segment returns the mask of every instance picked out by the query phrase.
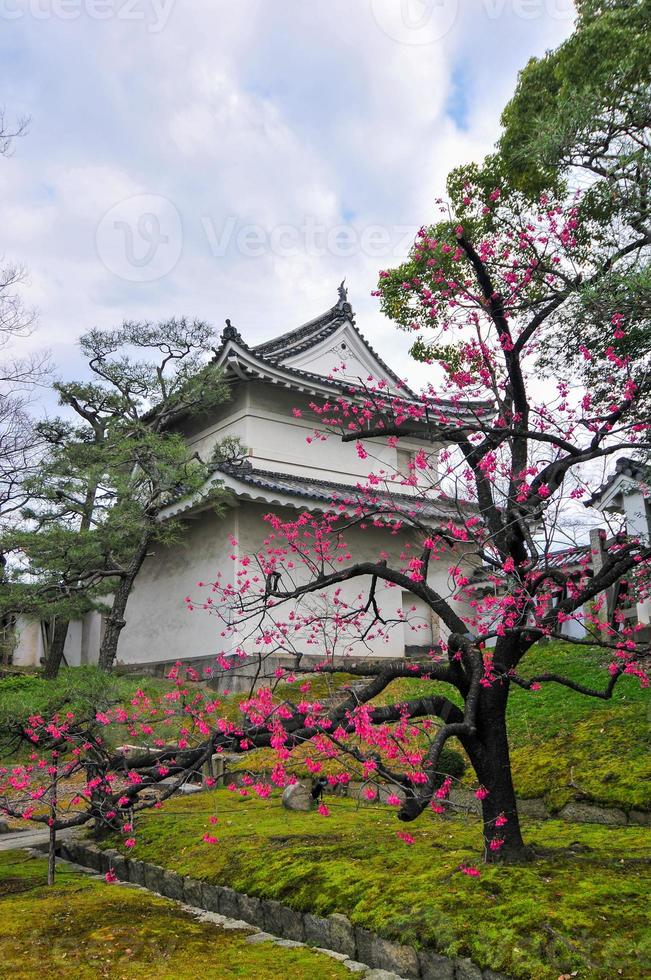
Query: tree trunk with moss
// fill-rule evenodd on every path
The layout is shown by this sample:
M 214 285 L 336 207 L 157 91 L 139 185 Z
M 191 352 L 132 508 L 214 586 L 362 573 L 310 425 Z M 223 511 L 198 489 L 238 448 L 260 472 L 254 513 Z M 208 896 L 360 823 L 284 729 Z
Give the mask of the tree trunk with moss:
M 54 627 L 46 655 L 43 673 L 44 678 L 49 679 L 56 679 L 63 659 L 65 644 L 68 632 L 69 624 L 68 620 L 57 618 L 55 621 Z
M 481 805 L 485 846 L 485 859 L 489 862 L 517 862 L 527 858 L 528 852 L 522 837 L 512 776 L 506 721 L 506 713 L 509 685 L 506 679 L 501 684 L 482 690 L 477 713 L 477 735 L 462 740 L 480 784 Z

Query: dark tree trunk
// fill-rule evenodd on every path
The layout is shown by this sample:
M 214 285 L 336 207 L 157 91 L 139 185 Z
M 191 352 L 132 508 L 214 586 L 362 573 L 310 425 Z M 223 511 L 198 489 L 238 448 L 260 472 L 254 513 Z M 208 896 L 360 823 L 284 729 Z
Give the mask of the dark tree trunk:
M 56 827 L 58 800 L 58 789 L 59 765 L 57 753 L 52 753 L 52 764 L 55 768 L 50 794 L 49 804 L 50 810 L 49 836 L 48 851 L 48 872 L 47 881 L 49 887 L 55 884 L 56 861 L 56 852 L 57 834 Z
M 48 863 L 47 882 L 48 886 L 54 885 L 56 872 L 56 830 L 54 826 L 50 826 L 49 831 L 48 856 Z
M 101 670 L 111 671 L 116 658 L 118 645 L 121 632 L 126 624 L 124 617 L 133 582 L 130 577 L 121 580 L 119 585 L 115 592 L 110 613 L 106 619 L 104 632 L 100 648 L 98 665 Z
M 52 636 L 46 656 L 43 675 L 47 679 L 56 679 L 63 659 L 64 649 L 68 631 L 69 624 L 68 620 L 56 618 Z
M 44 678 L 53 679 L 57 677 L 63 658 L 64 649 L 70 621 L 57 618 L 44 667 Z M 80 532 L 88 531 L 90 527 L 95 497 L 97 492 L 97 486 L 94 482 L 89 488 L 86 495 L 84 512 L 80 524 Z
M 483 690 L 479 699 L 477 736 L 463 741 L 482 788 L 487 792 L 481 802 L 485 845 L 485 857 L 488 862 L 516 862 L 525 860 L 529 854 L 522 838 L 512 777 L 506 723 L 506 708 L 508 696 L 508 681 L 503 681 Z
M 101 670 L 108 671 L 112 670 L 116 658 L 120 635 L 126 623 L 124 618 L 128 601 L 136 578 L 141 568 L 147 554 L 151 536 L 151 532 L 146 532 L 143 536 L 134 555 L 128 571 L 121 580 L 114 594 L 111 610 L 106 619 L 104 633 L 100 646 L 98 666 Z

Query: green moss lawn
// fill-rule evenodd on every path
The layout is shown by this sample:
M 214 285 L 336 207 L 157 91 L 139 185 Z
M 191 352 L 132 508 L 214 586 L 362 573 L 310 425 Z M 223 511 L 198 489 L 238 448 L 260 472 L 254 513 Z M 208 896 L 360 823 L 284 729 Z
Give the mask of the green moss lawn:
M 416 840 L 411 846 L 395 837 L 403 827 L 388 807 L 358 807 L 349 799 L 330 798 L 331 817 L 285 811 L 277 798 L 253 800 L 222 790 L 170 802 L 162 811 L 145 813 L 138 819 L 136 857 L 212 882 L 226 884 L 253 895 L 278 899 L 295 908 L 322 914 L 344 912 L 356 923 L 400 942 L 434 945 L 446 955 L 469 955 L 479 964 L 527 980 L 555 980 L 564 973 L 611 980 L 619 975 L 634 980 L 648 975 L 651 930 L 647 914 L 650 873 L 651 831 L 640 827 L 611 828 L 554 821 L 524 824 L 525 838 L 538 849 L 537 861 L 518 867 L 481 866 L 482 835 L 478 820 L 426 816 L 408 828 Z M 482 876 L 473 879 L 458 870 L 461 863 L 480 866 Z M 206 844 L 201 839 L 206 831 L 219 837 L 218 844 Z M 208 822 L 211 814 L 219 817 L 216 826 Z
M 164 978 L 168 980 L 226 980 L 233 977 L 243 980 L 267 980 L 271 977 L 290 976 L 296 980 L 342 980 L 351 976 L 339 963 L 307 949 L 283 949 L 270 943 L 247 945 L 244 932 L 229 932 L 185 914 L 175 903 L 140 891 L 103 883 L 61 866 L 57 867 L 57 883 L 51 889 L 46 886 L 46 861 L 30 859 L 22 850 L 0 853 L 0 976 L 17 980 L 33 980 L 37 977 L 69 977 L 79 980 L 95 978 Z
M 553 811 L 573 799 L 626 808 L 651 809 L 651 734 L 649 689 L 642 689 L 636 678 L 623 677 L 618 683 L 614 697 L 608 702 L 586 697 L 556 684 L 544 684 L 539 691 L 526 691 L 513 686 L 509 699 L 508 720 L 514 777 L 517 794 L 523 798 L 543 797 Z M 534 646 L 520 668 L 524 677 L 544 672 L 556 672 L 589 686 L 604 688 L 608 678 L 606 666 L 610 658 L 599 649 L 556 642 Z M 425 681 L 408 679 L 394 681 L 376 701 L 382 703 L 419 696 L 440 690 L 456 700 L 449 686 Z M 262 751 L 242 757 L 240 768 L 261 769 L 273 764 L 274 752 Z M 325 696 L 326 678 L 318 678 L 311 696 Z M 308 750 L 300 749 L 295 753 L 298 775 L 308 775 L 300 759 Z M 283 685 L 277 690 L 280 696 L 297 697 L 291 685 Z M 338 688 L 352 679 L 348 675 L 335 675 Z M 472 783 L 473 775 L 469 770 L 466 781 Z M 458 744 L 450 741 L 450 746 L 462 751 Z

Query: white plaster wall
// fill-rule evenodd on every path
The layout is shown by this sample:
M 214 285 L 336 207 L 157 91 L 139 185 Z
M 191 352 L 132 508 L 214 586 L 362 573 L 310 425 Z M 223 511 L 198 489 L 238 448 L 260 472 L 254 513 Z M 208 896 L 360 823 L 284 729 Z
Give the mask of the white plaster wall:
M 189 444 L 205 459 L 209 458 L 216 444 L 227 437 L 239 437 L 245 445 L 247 444 L 249 405 L 248 384 L 243 383 L 232 387 L 230 399 L 217 407 L 210 416 L 202 416 L 186 426 L 183 430 Z
M 101 642 L 104 630 L 104 619 L 102 614 L 96 611 L 90 611 L 84 618 L 82 624 L 81 639 L 80 660 L 81 664 L 96 663 L 98 659 Z
M 26 667 L 39 667 L 44 653 L 43 639 L 40 622 L 30 620 L 23 616 L 18 616 L 16 624 L 16 644 L 13 651 L 12 661 L 15 666 Z
M 83 620 L 74 621 L 69 624 L 64 650 L 64 663 L 69 666 L 78 666 L 83 663 L 97 663 L 100 641 L 101 617 L 99 613 L 91 612 L 86 615 Z M 42 624 L 19 616 L 16 627 L 17 642 L 13 654 L 13 665 L 24 667 L 39 667 L 45 655 Z M 84 653 L 83 637 L 87 637 L 87 653 Z
M 388 641 L 379 637 L 372 638 L 364 645 L 358 642 L 355 633 L 343 631 L 337 635 L 333 624 L 324 624 L 323 643 L 316 647 L 307 645 L 305 634 L 301 631 L 291 635 L 298 652 L 322 659 L 325 654 L 337 656 L 403 656 L 403 627 L 401 623 L 390 631 Z M 240 511 L 238 540 L 241 554 L 248 554 L 259 549 L 264 538 L 272 528 L 262 519 L 269 509 L 263 505 L 252 504 Z M 346 537 L 353 561 L 377 559 L 381 550 L 397 546 L 397 541 L 375 529 L 362 532 L 353 529 Z M 312 612 L 330 614 L 335 611 L 332 602 L 335 593 L 332 588 L 325 593 L 327 598 L 315 595 L 306 597 L 298 603 L 292 602 L 278 607 L 274 614 L 282 622 L 289 622 L 290 613 L 295 610 L 301 615 L 308 615 Z M 401 589 L 378 582 L 377 594 L 378 604 L 389 616 L 402 607 Z M 341 584 L 341 599 L 351 603 L 359 593 L 368 590 L 370 579 L 357 579 Z M 308 577 L 306 570 L 297 562 L 294 583 L 306 581 Z M 297 511 L 289 509 L 283 512 L 273 507 L 274 512 L 289 520 L 296 520 Z M 256 652 L 264 648 L 249 640 L 244 649 Z M 281 583 L 281 587 L 291 588 L 292 584 L 286 577 Z
M 651 510 L 639 484 L 637 484 L 634 490 L 623 494 L 623 506 L 626 519 L 626 528 L 629 535 L 639 537 L 641 542 L 648 542 L 651 536 Z M 637 604 L 637 617 L 639 623 L 646 625 L 651 624 L 651 597 Z
M 384 617 L 397 619 L 399 610 L 407 614 L 407 622 L 398 622 L 387 631 L 387 635 L 371 637 L 362 643 L 354 630 L 336 637 L 331 626 L 326 626 L 325 644 L 329 652 L 338 656 L 403 657 L 405 645 L 427 645 L 445 636 L 447 632 L 425 605 L 410 593 L 390 583 L 378 582 L 376 595 L 379 608 Z M 398 567 L 403 564 L 399 556 L 407 541 L 418 540 L 411 531 L 396 535 L 374 528 L 352 528 L 345 536 L 351 558 L 344 563 L 351 564 L 361 561 L 376 561 L 384 554 L 388 555 L 388 564 Z M 260 505 L 250 505 L 240 511 L 239 532 L 240 551 L 248 554 L 258 548 L 268 526 L 261 519 L 268 509 Z M 449 566 L 458 563 L 464 567 L 468 564 L 461 551 L 449 552 L 431 564 L 427 583 L 451 602 L 453 608 L 461 616 L 465 610 L 464 606 L 454 600 L 450 591 Z M 371 580 L 369 576 L 341 583 L 341 596 L 344 601 L 353 604 L 359 594 L 367 595 Z M 299 633 L 296 642 L 300 652 L 324 656 L 324 649 L 315 650 L 301 644 Z M 289 605 L 278 614 L 285 622 L 293 607 Z M 304 581 L 308 573 L 297 573 L 297 581 Z M 316 609 L 319 599 L 306 599 Z M 295 519 L 295 514 L 288 510 L 285 515 L 290 519 Z M 332 598 L 335 589 L 330 589 L 327 594 Z
M 287 366 L 304 370 L 326 377 L 342 378 L 350 383 L 359 384 L 369 384 L 383 380 L 388 383 L 388 390 L 396 394 L 399 389 L 395 383 L 369 352 L 352 327 L 345 323 L 331 336 L 316 346 L 294 356 L 288 357 L 283 361 Z
M 236 562 L 232 561 L 231 534 L 238 540 L 237 552 L 240 556 L 260 551 L 271 526 L 262 519 L 270 507 L 250 503 L 230 509 L 221 520 L 210 511 L 187 523 L 183 540 L 173 548 L 161 549 L 145 563 L 128 604 L 126 616 L 127 624 L 120 639 L 117 661 L 126 664 L 181 660 L 202 657 L 212 661 L 221 652 L 229 654 L 240 644 L 251 654 L 265 648 L 255 642 L 259 631 L 250 636 L 250 625 L 237 635 L 225 636 L 219 619 L 205 610 L 187 611 L 183 599 L 187 594 L 199 601 L 209 595 L 209 588 L 196 586 L 197 581 L 211 583 L 221 569 L 225 581 L 232 581 Z M 377 592 L 378 605 L 387 616 L 394 617 L 399 609 L 406 609 L 415 629 L 398 622 L 389 632 L 387 640 L 376 635 L 363 646 L 353 632 L 336 636 L 331 626 L 325 624 L 323 642 L 317 648 L 306 646 L 302 634 L 295 635 L 295 645 L 300 652 L 322 658 L 326 652 L 341 656 L 403 657 L 405 644 L 424 645 L 438 638 L 439 627 L 434 618 L 430 635 L 422 630 L 424 610 L 418 602 L 416 612 L 411 611 L 412 597 L 395 586 L 379 582 Z M 377 529 L 353 530 L 346 536 L 353 561 L 376 560 L 384 550 L 396 561 L 408 535 L 391 535 Z M 451 554 L 432 564 L 429 582 L 445 596 L 449 595 L 448 565 L 465 560 Z M 278 618 L 285 622 L 294 608 L 328 610 L 321 599 L 311 597 L 298 607 L 293 603 L 277 611 Z M 351 601 L 371 584 L 369 579 L 358 579 L 342 584 L 342 599 Z M 293 520 L 297 515 L 297 510 L 287 509 L 283 516 Z
M 65 663 L 69 666 L 78 666 L 82 663 L 81 654 L 82 628 L 82 620 L 69 623 L 64 650 L 64 655 Z M 93 662 L 97 662 L 98 649 L 97 649 Z
M 186 521 L 183 539 L 172 547 L 159 547 L 151 558 L 147 559 L 138 577 L 126 611 L 126 625 L 121 634 L 118 650 L 118 663 L 147 663 L 197 657 L 214 658 L 224 647 L 224 641 L 220 639 L 217 620 L 203 611 L 187 612 L 184 596 L 203 599 L 209 589 L 196 587 L 198 581 L 213 582 L 220 570 L 232 578 L 231 547 L 228 540 L 235 527 L 235 510 L 229 510 L 221 520 L 211 511 L 203 512 L 197 519 Z
M 221 406 L 218 414 L 209 422 L 188 433 L 188 442 L 204 458 L 208 458 L 218 442 L 226 437 L 237 437 L 248 450 L 251 463 L 258 468 L 354 485 L 372 473 L 384 469 L 394 475 L 398 467 L 397 449 L 380 440 L 361 440 L 369 458 L 360 459 L 354 444 L 343 442 L 336 432 L 328 432 L 318 416 L 308 407 L 313 398 L 269 384 L 248 382 L 234 389 L 233 399 Z M 403 451 L 417 451 L 423 446 L 416 441 L 401 440 L 398 447 Z M 422 483 L 427 486 L 435 477 L 435 469 L 422 472 Z M 327 442 L 313 441 L 315 428 L 326 435 Z M 395 485 L 396 492 L 411 493 L 411 487 L 404 487 L 399 480 Z M 295 408 L 302 412 L 301 419 L 292 415 Z M 426 446 L 430 454 L 437 452 L 438 447 Z
M 222 521 L 208 511 L 187 522 L 183 540 L 172 548 L 160 549 L 145 562 L 126 610 L 127 624 L 119 640 L 118 662 L 143 663 L 202 657 L 213 658 L 220 652 L 230 653 L 241 641 L 242 637 L 221 637 L 218 619 L 201 610 L 188 614 L 183 599 L 187 594 L 201 601 L 207 590 L 197 588 L 196 581 L 212 582 L 218 570 L 232 578 L 234 565 L 231 559 L 230 533 L 235 533 L 242 554 L 258 550 L 269 528 L 261 519 L 269 507 L 245 503 L 230 510 Z M 184 432 L 189 442 L 206 459 L 217 442 L 227 435 L 238 436 L 249 451 L 249 459 L 255 467 L 353 485 L 384 466 L 395 472 L 398 463 L 396 449 L 376 440 L 365 443 L 370 458 L 360 459 L 353 444 L 344 444 L 336 434 L 329 434 L 326 443 L 307 444 L 306 438 L 321 424 L 309 407 L 310 397 L 264 383 L 245 382 L 233 388 L 233 397 L 209 420 L 203 419 Z M 335 654 L 402 657 L 405 643 L 416 644 L 428 642 L 422 629 L 411 630 L 400 623 L 389 632 L 388 642 L 375 636 L 364 646 L 337 640 Z M 350 531 L 349 540 L 354 560 L 376 560 L 384 549 L 396 560 L 406 536 L 391 536 L 376 529 Z M 391 616 L 405 605 L 401 590 L 379 583 L 377 596 L 381 607 Z M 445 596 L 449 595 L 448 566 L 459 561 L 453 556 L 431 564 L 430 581 Z M 358 581 L 343 584 L 344 596 L 353 598 L 365 584 Z M 401 441 L 400 450 L 418 450 L 421 444 Z M 421 608 L 412 616 L 417 627 L 427 614 Z M 431 637 L 438 639 L 439 623 L 431 622 Z M 292 415 L 292 408 L 300 408 L 304 417 L 297 419 Z M 397 492 L 408 492 L 408 488 L 396 485 Z M 245 648 L 254 650 L 251 639 Z M 433 479 L 430 471 L 424 479 Z

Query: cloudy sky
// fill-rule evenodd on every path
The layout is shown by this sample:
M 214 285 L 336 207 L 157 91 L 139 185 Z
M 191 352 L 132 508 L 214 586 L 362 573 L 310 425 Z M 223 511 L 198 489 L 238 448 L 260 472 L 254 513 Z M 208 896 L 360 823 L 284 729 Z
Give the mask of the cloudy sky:
M 40 328 L 27 344 L 51 349 L 61 377 L 77 377 L 83 368 L 75 352 L 75 337 L 92 326 L 109 327 L 128 319 L 159 319 L 182 314 L 204 318 L 220 329 L 229 316 L 249 342 L 259 342 L 315 316 L 335 302 L 337 285 L 345 276 L 361 329 L 398 369 L 406 364 L 406 343 L 380 315 L 371 295 L 379 269 L 401 260 L 417 227 L 431 218 L 449 168 L 487 152 L 498 135 L 499 112 L 513 90 L 519 68 L 571 33 L 571 0 L 291 0 L 8 0 L 0 0 L 0 100 L 9 116 L 31 116 L 29 134 L 0 165 L 0 253 L 28 265 L 30 276 L 25 299 L 40 310 Z

